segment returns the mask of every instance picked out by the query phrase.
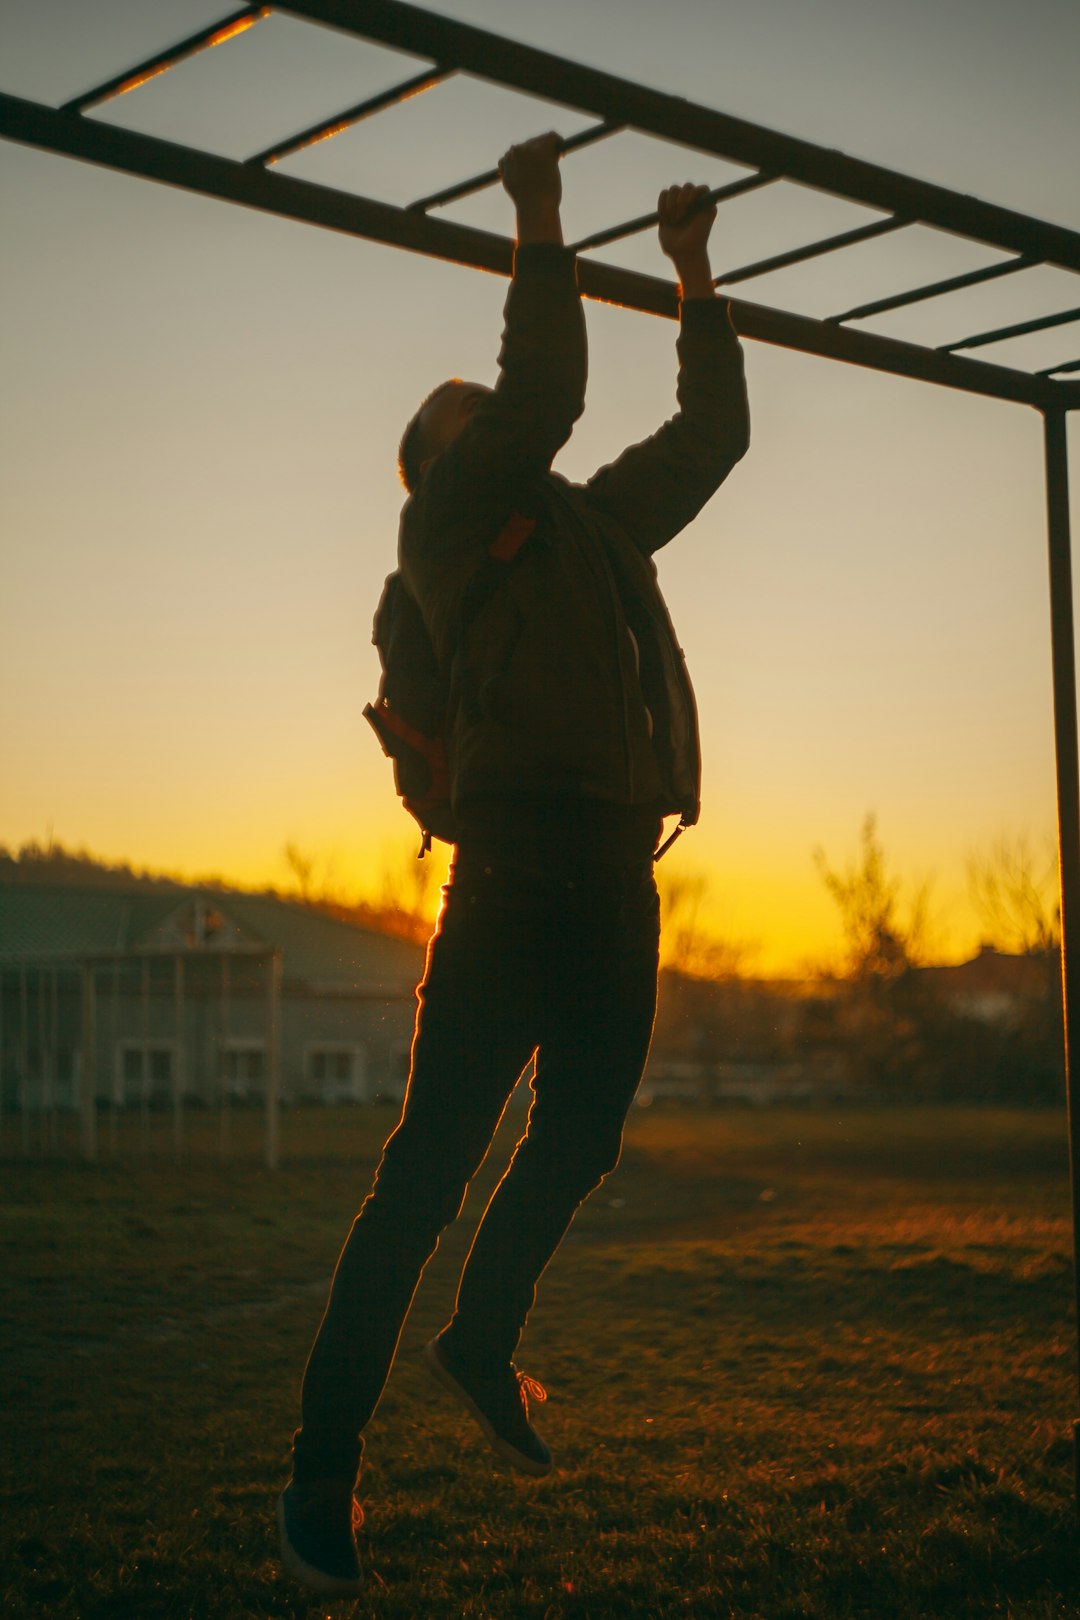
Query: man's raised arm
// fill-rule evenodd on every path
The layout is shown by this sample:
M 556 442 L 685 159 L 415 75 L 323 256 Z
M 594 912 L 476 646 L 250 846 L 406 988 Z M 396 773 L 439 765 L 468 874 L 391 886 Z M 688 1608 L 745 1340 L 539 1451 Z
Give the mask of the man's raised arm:
M 563 246 L 558 135 L 548 134 L 510 148 L 499 164 L 504 187 L 515 204 L 517 227 L 514 273 L 504 309 L 505 322 L 499 360 L 500 374 L 494 390 L 482 390 L 460 431 L 427 465 L 413 504 L 441 527 L 460 514 L 502 509 L 527 496 L 530 485 L 549 468 L 583 408 L 587 366 L 585 330 L 572 253 Z
M 666 189 L 658 200 L 660 246 L 673 263 L 679 276 L 681 301 L 678 352 L 677 414 L 650 438 L 626 450 L 614 463 L 599 470 L 584 488 L 590 499 L 616 519 L 643 552 L 653 553 L 694 518 L 749 447 L 749 416 L 741 348 L 729 320 L 726 303 L 715 296 L 707 240 L 717 213 L 704 186 L 683 185 Z

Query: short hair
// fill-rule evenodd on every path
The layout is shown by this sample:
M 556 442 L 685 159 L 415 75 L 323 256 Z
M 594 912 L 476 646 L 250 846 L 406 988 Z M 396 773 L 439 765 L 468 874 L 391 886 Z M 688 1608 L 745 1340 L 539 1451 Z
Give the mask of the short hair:
M 398 474 L 401 482 L 410 495 L 414 492 L 420 480 L 423 463 L 429 458 L 431 447 L 422 427 L 421 417 L 428 404 L 445 389 L 461 379 L 453 378 L 440 384 L 428 394 L 407 425 L 401 438 L 398 451 Z

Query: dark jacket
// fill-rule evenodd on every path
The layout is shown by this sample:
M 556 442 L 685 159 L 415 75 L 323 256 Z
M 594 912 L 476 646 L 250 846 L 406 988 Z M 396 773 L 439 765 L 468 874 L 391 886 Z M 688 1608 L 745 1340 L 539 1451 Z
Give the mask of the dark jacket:
M 432 462 L 403 510 L 398 558 L 405 583 L 417 601 L 451 690 L 448 748 L 455 808 L 472 799 L 575 797 L 622 805 L 655 803 L 693 823 L 699 811 L 700 761 L 694 700 L 685 665 L 660 593 L 651 555 L 693 519 L 746 450 L 749 431 L 742 353 L 721 300 L 690 300 L 683 305 L 679 338 L 678 413 L 655 434 L 577 487 L 549 471 L 583 407 L 586 376 L 585 330 L 571 250 L 540 243 L 519 248 L 506 307 L 499 382 L 451 444 Z M 531 536 L 511 562 L 495 562 L 488 551 L 514 512 L 536 520 Z

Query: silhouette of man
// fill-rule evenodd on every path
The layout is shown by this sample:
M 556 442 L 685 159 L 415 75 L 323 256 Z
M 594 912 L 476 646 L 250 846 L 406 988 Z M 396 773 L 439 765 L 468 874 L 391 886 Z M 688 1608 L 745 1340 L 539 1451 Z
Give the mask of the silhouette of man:
M 526 1475 L 547 1473 L 551 1454 L 529 1420 L 528 1396 L 544 1393 L 512 1360 L 541 1275 L 581 1203 L 618 1161 L 623 1125 L 646 1060 L 655 1010 L 660 906 L 651 868 L 666 813 L 696 821 L 700 778 L 694 699 L 650 557 L 696 515 L 748 447 L 748 415 L 740 346 L 713 288 L 706 244 L 715 215 L 702 186 L 673 186 L 659 197 L 659 242 L 680 275 L 678 414 L 580 487 L 549 470 L 583 408 L 587 344 L 572 252 L 563 246 L 558 138 L 553 133 L 509 149 L 499 171 L 517 210 L 517 245 L 496 387 L 451 380 L 429 396 L 403 435 L 399 466 L 409 494 L 401 519 L 400 566 L 452 688 L 447 743 L 458 840 L 438 926 L 427 952 L 404 1109 L 338 1262 L 329 1302 L 305 1372 L 291 1481 L 277 1506 L 284 1562 L 293 1576 L 327 1595 L 360 1591 L 352 1493 L 362 1454 L 362 1433 L 382 1390 L 420 1274 L 485 1154 L 517 1078 L 536 1053 L 528 1126 L 484 1214 L 463 1270 L 452 1320 L 424 1351 L 431 1370 L 468 1410 L 497 1454 Z

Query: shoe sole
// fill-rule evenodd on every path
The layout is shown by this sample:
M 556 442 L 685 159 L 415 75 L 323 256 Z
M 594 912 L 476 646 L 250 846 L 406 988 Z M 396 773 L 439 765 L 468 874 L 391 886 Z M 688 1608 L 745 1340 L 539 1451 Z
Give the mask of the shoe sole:
M 276 1514 L 282 1564 L 288 1574 L 302 1585 L 325 1596 L 357 1596 L 363 1593 L 365 1584 L 359 1579 L 353 1580 L 328 1574 L 307 1563 L 296 1551 L 288 1537 L 285 1521 L 284 1494 L 277 1501 Z
M 440 1356 L 436 1340 L 432 1340 L 424 1347 L 423 1356 L 429 1368 L 442 1385 L 453 1394 L 477 1424 L 492 1450 L 516 1471 L 531 1477 L 543 1477 L 551 1471 L 552 1463 L 543 1463 L 528 1457 L 499 1435 L 489 1420 L 467 1391 L 454 1377 Z

